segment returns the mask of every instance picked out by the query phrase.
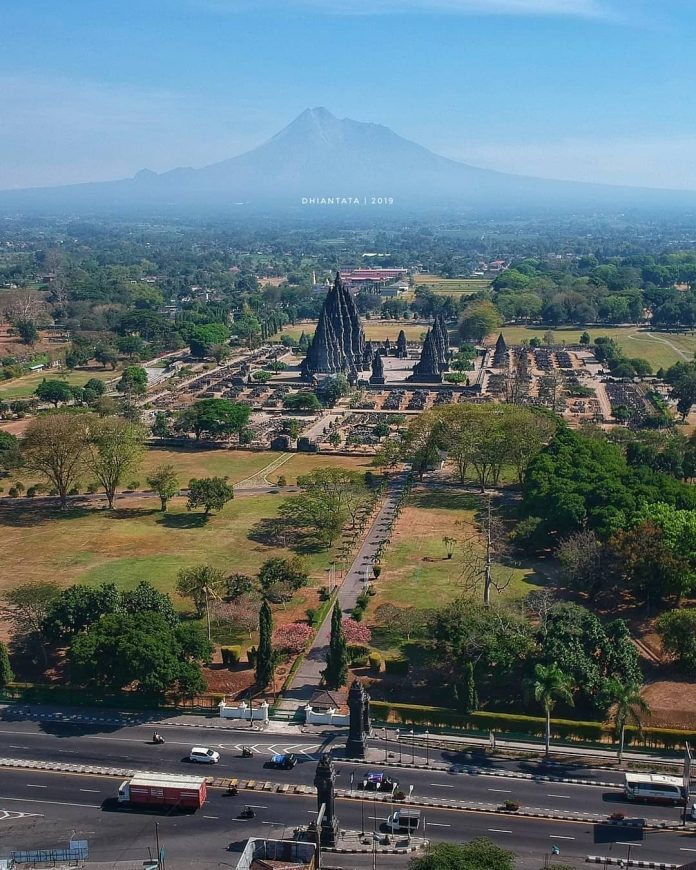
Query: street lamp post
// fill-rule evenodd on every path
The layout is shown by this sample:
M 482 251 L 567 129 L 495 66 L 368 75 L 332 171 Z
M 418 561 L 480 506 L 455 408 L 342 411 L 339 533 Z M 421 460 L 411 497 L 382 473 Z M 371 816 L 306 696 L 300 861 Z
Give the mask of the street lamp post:
M 415 736 L 414 731 L 412 728 L 409 733 L 411 737 L 412 741 L 412 764 L 415 764 L 415 742 L 414 738 Z
M 388 752 L 387 733 L 387 729 L 385 726 L 384 731 L 384 761 L 387 762 L 388 758 Z
M 429 732 L 426 728 L 425 734 L 426 746 L 426 766 L 429 767 Z
M 400 741 L 400 729 L 396 729 L 396 738 L 399 748 L 399 763 L 402 763 L 402 745 Z
M 367 784 L 367 779 L 365 778 L 362 783 L 361 800 L 361 836 L 364 837 L 365 835 L 364 812 L 364 797 L 365 791 Z

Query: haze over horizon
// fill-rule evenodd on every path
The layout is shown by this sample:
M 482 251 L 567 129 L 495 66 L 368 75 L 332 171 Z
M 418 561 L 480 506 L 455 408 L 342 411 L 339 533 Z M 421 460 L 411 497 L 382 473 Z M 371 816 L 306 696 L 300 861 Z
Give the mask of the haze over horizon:
M 31 0 L 6 4 L 0 12 L 0 31 L 7 35 L 0 58 L 0 189 L 128 178 L 145 167 L 160 173 L 181 166 L 203 166 L 244 153 L 276 133 L 309 106 L 326 106 L 335 116 L 379 123 L 441 155 L 479 167 L 532 176 L 616 184 L 696 190 L 696 123 L 693 108 L 696 79 L 692 50 L 696 13 L 685 0 L 667 0 L 658 7 L 648 0 L 386 0 L 256 0 L 153 0 L 145 5 L 126 0 L 116 8 L 98 10 L 86 0 L 50 4 Z

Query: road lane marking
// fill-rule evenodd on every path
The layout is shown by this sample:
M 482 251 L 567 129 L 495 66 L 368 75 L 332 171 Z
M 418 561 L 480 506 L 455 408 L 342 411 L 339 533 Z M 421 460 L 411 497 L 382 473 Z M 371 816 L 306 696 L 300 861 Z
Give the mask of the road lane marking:
M 255 805 L 248 805 L 248 804 L 244 806 L 246 806 L 254 809 L 258 808 L 259 809 L 268 809 L 268 807 L 267 806 Z
M 219 819 L 219 817 L 217 816 L 204 815 L 203 818 L 212 819 Z
M 692 848 L 680 847 L 680 851 L 689 852 L 696 852 L 696 848 Z
M 100 793 L 100 790 L 96 789 L 86 789 L 82 788 L 78 790 L 81 792 Z
M 500 829 L 488 829 L 490 833 L 491 832 L 502 833 L 510 834 L 514 833 L 510 830 Z
M 428 827 L 436 826 L 441 827 L 451 827 L 451 825 L 450 824 L 442 823 L 437 823 L 428 821 L 427 824 Z
M 53 801 L 38 799 L 18 798 L 16 797 L 0 796 L 0 800 L 8 800 L 22 802 L 27 802 L 57 805 L 79 807 L 83 808 L 100 809 L 100 805 L 88 805 L 76 803 L 57 801 Z
M 512 793 L 512 790 L 503 789 L 489 788 L 488 791 L 500 793 Z
M 548 797 L 557 798 L 567 799 L 571 799 L 572 796 L 568 795 L 552 794 L 547 794 Z
M 552 839 L 571 840 L 575 840 L 576 838 L 571 836 L 553 835 L 549 835 L 549 838 Z
M 448 784 L 432 783 L 428 784 L 433 787 L 435 787 L 454 788 L 456 786 Z
M 15 749 L 28 750 L 29 750 L 29 747 L 25 746 L 13 745 L 9 745 L 9 748 Z
M 26 787 L 33 788 L 48 788 L 48 785 L 36 784 L 26 784 Z

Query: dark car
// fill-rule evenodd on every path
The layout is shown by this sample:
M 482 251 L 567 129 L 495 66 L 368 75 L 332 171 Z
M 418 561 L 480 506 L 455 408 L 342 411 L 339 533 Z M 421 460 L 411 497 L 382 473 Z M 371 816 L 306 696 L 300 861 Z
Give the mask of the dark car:
M 294 768 L 297 762 L 297 758 L 294 754 L 290 753 L 288 754 L 276 754 L 271 757 L 270 766 L 279 769 L 284 769 L 288 770 Z
M 361 785 L 367 790 L 391 792 L 398 787 L 398 781 L 389 777 L 382 773 L 368 773 Z

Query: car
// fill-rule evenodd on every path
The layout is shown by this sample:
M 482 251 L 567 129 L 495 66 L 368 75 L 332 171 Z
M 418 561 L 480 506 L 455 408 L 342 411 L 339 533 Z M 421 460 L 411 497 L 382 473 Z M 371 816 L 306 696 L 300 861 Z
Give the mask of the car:
M 276 754 L 271 757 L 270 764 L 273 767 L 277 769 L 284 769 L 288 770 L 293 768 L 297 762 L 297 758 L 294 754 L 291 753 L 287 754 Z
M 696 803 L 693 803 L 691 806 L 690 816 L 691 820 L 695 820 L 696 822 Z
M 421 810 L 414 810 L 410 809 L 401 809 L 388 816 L 386 823 L 387 830 L 395 833 L 404 831 L 410 833 L 417 831 L 420 825 L 421 815 Z
M 220 754 L 216 751 L 212 749 L 198 746 L 191 749 L 189 756 L 189 761 L 199 763 L 218 763 L 220 760 Z
M 398 781 L 391 778 L 380 772 L 371 772 L 366 775 L 361 785 L 365 790 L 382 791 L 393 792 L 398 786 Z

